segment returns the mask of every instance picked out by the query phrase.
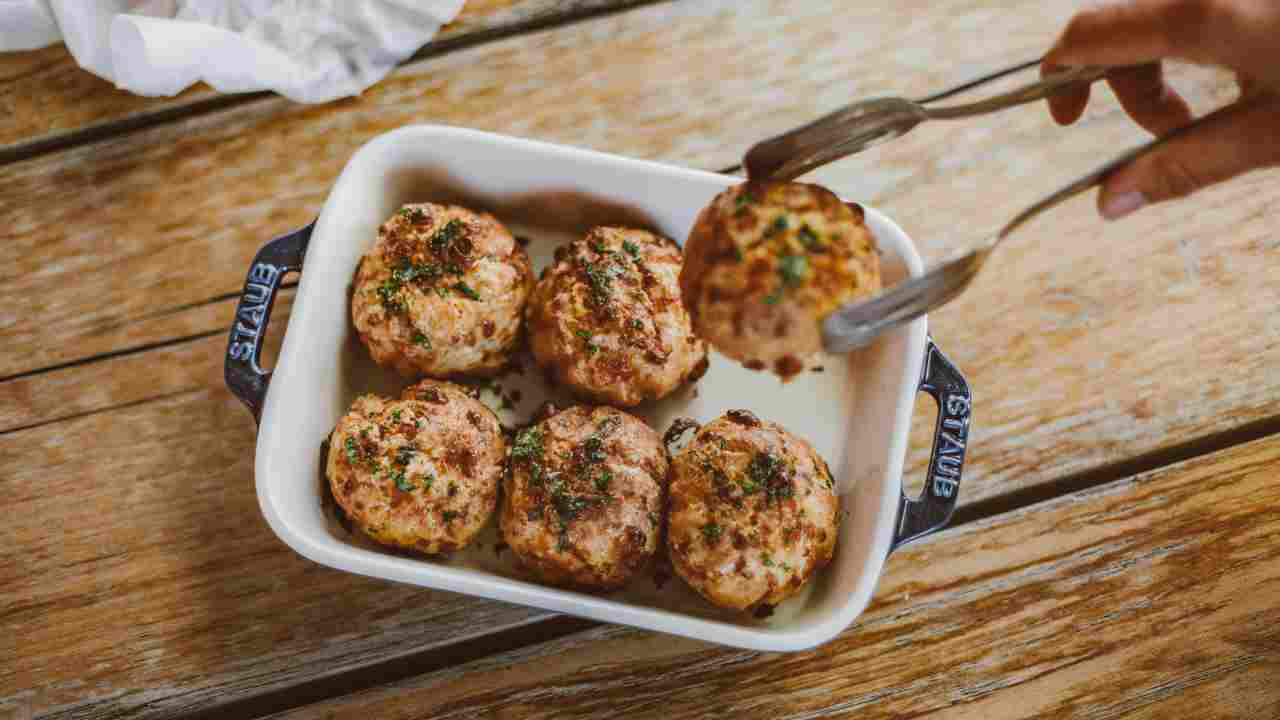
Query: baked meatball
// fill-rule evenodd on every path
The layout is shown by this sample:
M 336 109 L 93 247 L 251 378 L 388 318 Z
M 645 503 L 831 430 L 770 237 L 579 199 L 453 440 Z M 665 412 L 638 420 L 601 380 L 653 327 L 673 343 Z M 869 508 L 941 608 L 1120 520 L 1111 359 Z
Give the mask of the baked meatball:
M 500 522 L 503 538 L 521 564 L 539 579 L 550 584 L 594 591 L 607 591 L 622 587 L 651 558 L 657 549 L 669 455 L 657 434 L 641 420 L 613 408 L 578 406 L 559 412 L 517 433 L 512 446 Z
M 761 421 L 749 411 L 735 410 L 701 427 L 686 447 L 673 460 L 669 494 L 668 545 L 674 569 L 690 586 L 713 603 L 728 609 L 766 611 L 798 590 L 832 559 L 839 529 L 839 504 L 829 469 L 810 444 L 773 423 Z
M 878 252 L 860 207 L 847 205 L 831 192 L 816 185 L 781 182 L 750 182 L 724 190 L 699 214 L 685 246 L 685 264 L 680 276 L 681 291 L 696 333 L 721 352 L 755 370 L 770 368 L 785 379 L 807 368 L 822 349 L 821 320 L 840 306 L 878 292 L 881 284 Z
M 357 271 L 351 309 L 355 326 L 375 361 L 408 377 L 465 374 L 493 375 L 504 366 L 519 338 L 521 314 L 533 284 L 532 268 L 525 250 L 493 216 L 450 205 L 415 204 L 404 206 L 380 227 L 374 248 L 364 256 Z
M 557 249 L 555 262 L 545 270 L 526 309 L 530 342 L 535 360 L 551 378 L 587 400 L 626 407 L 667 395 L 686 382 L 698 380 L 707 368 L 707 345 L 693 334 L 689 317 L 681 302 L 678 281 L 682 258 L 678 247 L 670 240 L 639 229 L 597 227 L 588 232 L 584 238 Z
M 456 384 L 427 379 L 405 390 L 399 401 L 368 395 L 357 398 L 348 413 L 340 419 L 330 438 L 327 475 L 334 498 L 352 522 L 371 538 L 382 544 L 434 555 L 460 549 L 469 543 L 485 525 L 495 509 L 508 446 L 494 413 Z

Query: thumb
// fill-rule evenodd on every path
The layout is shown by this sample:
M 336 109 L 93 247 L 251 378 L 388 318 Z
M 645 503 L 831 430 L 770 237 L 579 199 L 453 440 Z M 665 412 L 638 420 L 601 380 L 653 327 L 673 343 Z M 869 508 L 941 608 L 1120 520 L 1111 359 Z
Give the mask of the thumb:
M 1254 97 L 1223 108 L 1206 117 L 1194 128 L 1168 141 L 1111 174 L 1104 182 L 1098 198 L 1099 213 L 1106 219 L 1113 220 L 1125 216 L 1146 205 L 1186 196 L 1196 191 L 1252 170 L 1280 164 L 1280 97 L 1272 95 Z

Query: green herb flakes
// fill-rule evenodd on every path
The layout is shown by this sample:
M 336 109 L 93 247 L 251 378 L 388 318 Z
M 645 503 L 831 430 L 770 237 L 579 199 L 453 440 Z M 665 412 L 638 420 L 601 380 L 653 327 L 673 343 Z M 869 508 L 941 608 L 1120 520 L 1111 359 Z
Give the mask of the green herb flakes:
M 531 462 L 541 458 L 544 448 L 544 440 L 542 430 L 537 426 L 521 429 L 515 437 L 510 456 L 517 461 Z
M 464 282 L 457 282 L 451 287 L 455 290 L 459 292 L 471 300 L 476 301 L 480 300 L 480 294 L 477 292 Z
M 439 254 L 447 251 L 464 232 L 465 226 L 461 220 L 455 218 L 450 220 L 442 227 L 433 234 L 428 241 L 432 249 Z
M 702 525 L 701 532 L 705 541 L 710 544 L 716 543 L 722 535 L 723 531 L 722 527 L 713 522 Z
M 353 464 L 358 463 L 361 457 L 360 448 L 354 437 L 347 437 L 344 443 L 344 451 L 349 463 Z
M 412 343 L 427 350 L 432 350 L 432 344 L 427 336 L 419 331 L 414 331 L 411 338 Z
M 816 233 L 806 224 L 801 226 L 798 232 L 798 237 L 801 242 L 807 249 L 812 250 L 821 247 L 821 243 Z
M 449 523 L 460 516 L 460 512 L 449 510 L 447 510 L 442 513 L 442 517 L 445 523 Z
M 610 487 L 613 477 L 612 471 L 604 470 L 596 478 L 594 482 L 597 491 L 601 493 L 607 493 Z
M 800 284 L 804 276 L 807 269 L 807 259 L 802 255 L 785 255 L 779 261 L 778 272 L 784 285 L 788 287 L 794 287 Z
M 407 480 L 405 473 L 401 468 L 387 473 L 389 477 L 393 482 L 396 488 L 405 492 L 410 492 L 415 490 L 417 487 Z
M 634 258 L 638 258 L 640 253 L 640 249 L 638 245 L 628 240 L 623 242 L 623 250 Z

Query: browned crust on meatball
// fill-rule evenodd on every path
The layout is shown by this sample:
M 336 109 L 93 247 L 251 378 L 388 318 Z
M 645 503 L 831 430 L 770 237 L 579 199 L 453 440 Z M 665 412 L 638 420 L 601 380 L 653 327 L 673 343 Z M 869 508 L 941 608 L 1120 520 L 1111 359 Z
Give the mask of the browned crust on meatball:
M 522 566 L 543 583 L 592 591 L 608 591 L 622 587 L 648 562 L 657 549 L 669 459 L 658 435 L 639 419 L 613 408 L 577 406 L 563 411 L 520 431 L 513 442 L 500 519 L 503 538 Z
M 721 352 L 753 369 L 770 369 L 787 379 L 803 370 L 822 349 L 820 323 L 832 311 L 849 302 L 879 292 L 881 282 L 878 252 L 860 207 L 847 205 L 831 192 L 817 185 L 755 180 L 724 190 L 700 213 L 686 243 L 684 267 L 680 275 L 681 292 L 696 333 Z
M 508 445 L 495 414 L 457 385 L 428 379 L 405 390 L 401 399 L 385 399 L 370 395 L 358 397 L 331 434 L 326 473 L 335 501 L 362 532 L 381 544 L 426 554 L 448 553 L 465 547 L 486 524 L 495 510 Z
M 683 255 L 671 240 L 643 230 L 597 226 L 583 238 L 558 249 L 555 262 L 545 270 L 526 308 L 530 346 L 536 361 L 556 383 L 566 386 L 583 399 L 626 407 L 667 396 L 683 384 L 700 379 L 708 365 L 706 344 L 694 334 L 677 285 Z
M 495 217 L 456 206 L 426 203 L 405 205 L 381 226 L 374 247 L 362 259 L 357 270 L 352 301 L 352 317 L 359 336 L 376 362 L 410 378 L 425 375 L 442 378 L 459 374 L 492 375 L 503 368 L 519 341 L 523 308 L 533 285 L 532 265 L 525 250 Z
M 839 531 L 839 503 L 828 466 L 808 443 L 772 422 L 762 421 L 747 411 L 734 411 L 700 428 L 692 441 L 673 459 L 668 504 L 668 549 L 675 571 L 695 590 L 716 605 L 741 611 L 775 605 L 796 592 L 832 559 Z

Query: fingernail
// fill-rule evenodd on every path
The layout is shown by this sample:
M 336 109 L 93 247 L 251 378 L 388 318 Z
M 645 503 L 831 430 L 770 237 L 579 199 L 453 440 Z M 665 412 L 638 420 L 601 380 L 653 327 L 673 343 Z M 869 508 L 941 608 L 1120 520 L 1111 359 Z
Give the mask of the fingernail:
M 1141 191 L 1130 191 L 1111 196 L 1105 200 L 1101 207 L 1101 215 L 1108 220 L 1116 220 L 1124 217 L 1139 209 L 1147 204 L 1147 197 Z

